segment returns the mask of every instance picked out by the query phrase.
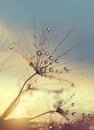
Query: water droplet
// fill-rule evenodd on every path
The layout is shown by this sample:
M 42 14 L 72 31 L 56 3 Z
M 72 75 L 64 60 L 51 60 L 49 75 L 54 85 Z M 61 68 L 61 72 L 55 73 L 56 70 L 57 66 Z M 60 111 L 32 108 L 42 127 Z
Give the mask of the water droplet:
M 74 112 L 73 111 L 71 115 L 74 116 L 75 116 L 76 113 Z
M 52 61 L 55 59 L 53 58 L 55 57 L 51 56 L 48 58 Z
M 59 72 L 56 68 L 56 73 L 58 73 Z
M 37 55 L 40 56 L 42 56 L 42 52 L 41 51 L 37 51 Z
M 48 64 L 48 60 L 46 60 L 45 59 L 44 64 Z
M 73 108 L 75 104 L 73 103 L 71 103 L 71 105 Z
M 31 84 L 28 83 L 27 85 L 28 89 L 31 89 Z
M 41 67 L 40 69 L 40 73 L 46 73 L 46 68 L 45 67 Z
M 75 87 L 75 83 L 72 83 L 71 86 L 74 87 Z
M 55 63 L 59 63 L 59 60 L 57 59 L 55 59 Z
M 11 45 L 10 44 L 9 49 L 13 49 L 13 46 Z
M 50 31 L 51 30 L 48 26 L 47 29 L 47 31 Z
M 64 71 L 67 72 L 71 71 L 70 70 L 69 68 L 65 67 L 64 66 Z
M 31 67 L 34 66 L 32 62 L 29 63 L 29 64 Z
M 53 68 L 52 67 L 48 69 L 50 70 L 48 71 L 53 72 Z
M 86 116 L 85 115 L 85 113 L 82 113 L 82 117 Z
M 50 126 L 48 127 L 51 129 L 54 127 Z
M 49 52 L 46 51 L 45 54 L 47 57 L 49 54 Z

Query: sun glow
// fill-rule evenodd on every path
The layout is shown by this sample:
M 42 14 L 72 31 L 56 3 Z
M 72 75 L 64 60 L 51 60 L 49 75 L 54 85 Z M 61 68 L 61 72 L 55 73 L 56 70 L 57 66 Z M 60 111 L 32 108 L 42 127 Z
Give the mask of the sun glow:
M 20 106 L 16 108 L 15 109 L 11 115 L 13 117 L 17 118 L 21 118 L 26 116 L 25 113 L 26 111 L 23 105 L 20 104 Z

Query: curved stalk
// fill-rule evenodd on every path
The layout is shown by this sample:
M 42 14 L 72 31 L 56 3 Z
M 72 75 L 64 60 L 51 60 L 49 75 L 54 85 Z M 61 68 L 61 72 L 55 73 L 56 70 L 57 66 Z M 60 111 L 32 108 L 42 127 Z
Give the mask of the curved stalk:
M 30 79 L 34 77 L 37 73 L 35 73 L 32 75 L 24 82 L 20 91 L 16 97 L 11 103 L 8 107 L 4 112 L 5 113 L 3 113 L 1 118 L 3 119 L 7 117 L 14 109 L 18 103 L 19 101 L 19 99 L 21 95 L 26 84 Z
M 30 118 L 30 120 L 32 120 L 44 115 L 48 114 L 49 113 L 53 113 L 57 111 L 54 110 L 52 111 L 48 111 L 40 114 L 34 117 Z

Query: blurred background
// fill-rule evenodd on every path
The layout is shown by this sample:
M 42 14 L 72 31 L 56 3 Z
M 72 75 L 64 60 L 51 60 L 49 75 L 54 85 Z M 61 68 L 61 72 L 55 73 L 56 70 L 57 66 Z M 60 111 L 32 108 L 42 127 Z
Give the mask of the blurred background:
M 77 97 L 75 98 L 81 100 L 83 96 L 84 97 L 86 101 L 83 100 L 84 103 L 83 108 L 87 111 L 92 111 L 93 113 L 94 107 L 94 75 L 94 16 L 93 18 L 94 12 L 94 1 L 92 0 L 70 0 L 72 1 L 66 0 L 56 0 L 52 1 L 48 0 L 13 0 L 15 1 L 11 0 L 3 1 L 5 0 L 0 0 L 0 41 L 4 44 L 0 46 L 5 46 L 7 41 L 7 37 L 10 37 L 11 39 L 15 39 L 15 35 L 17 34 L 17 30 L 25 31 L 25 30 L 29 32 L 34 33 L 34 25 L 33 14 L 35 18 L 37 36 L 43 25 L 45 26 L 46 23 L 50 25 L 55 25 L 55 30 L 60 37 L 62 38 L 62 36 L 66 34 L 71 28 L 74 24 L 76 25 L 72 33 L 72 38 L 70 38 L 70 41 L 81 41 L 82 43 L 74 53 L 75 57 L 84 57 L 86 58 L 78 62 L 78 64 L 84 69 L 80 70 L 86 74 L 82 78 L 78 76 L 75 77 L 74 80 L 78 79 Z M 18 84 L 18 80 L 22 80 L 22 82 L 24 78 L 22 76 L 20 77 L 18 73 L 14 74 L 14 73 L 11 74 L 7 71 L 5 72 L 6 71 L 0 73 L 0 96 L 1 94 L 0 101 L 0 109 L 1 113 L 3 112 L 9 103 L 16 94 L 15 91 L 18 92 L 19 90 Z M 34 105 L 33 104 L 32 110 L 34 110 L 30 113 L 28 109 L 28 113 L 34 115 L 33 114 L 33 112 L 36 108 L 37 113 L 35 115 L 42 112 L 46 110 L 48 105 L 42 109 L 43 107 L 38 108 L 37 105 L 39 106 L 40 102 L 38 100 L 39 96 L 41 101 L 44 97 L 45 96 L 41 93 L 42 94 L 35 94 L 34 99 L 31 99 Z M 23 107 L 24 102 L 20 105 L 18 107 L 19 112 L 17 112 L 16 117 L 20 113 L 22 116 L 24 112 L 28 107 L 28 103 L 31 107 L 30 103 L 30 99 Z M 20 64 L 20 57 L 16 64 L 19 66 L 23 64 Z M 49 99 L 48 98 L 45 102 L 43 99 L 42 104 L 43 104 L 47 103 Z M 7 63 L 14 60 L 13 56 L 11 60 L 11 57 L 7 62 Z M 82 109 L 82 104 L 78 106 L 79 110 Z M 22 106 L 23 112 L 22 114 L 20 110 L 22 104 Z M 24 100 L 27 100 L 28 98 L 26 95 Z M 8 42 L 12 42 L 14 40 L 8 40 Z M 8 90 L 6 94 L 6 89 Z M 6 104 L 6 102 L 7 98 L 8 100 Z M 22 59 L 22 63 L 24 62 Z M 27 74 L 27 72 L 24 73 Z

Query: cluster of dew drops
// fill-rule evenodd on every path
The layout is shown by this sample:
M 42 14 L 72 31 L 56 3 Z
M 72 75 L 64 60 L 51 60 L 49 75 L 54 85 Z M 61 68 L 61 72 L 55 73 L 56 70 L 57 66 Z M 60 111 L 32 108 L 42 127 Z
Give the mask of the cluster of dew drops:
M 37 49 L 36 53 L 37 57 L 37 60 L 39 60 L 39 64 L 35 64 L 35 62 L 33 65 L 37 66 L 35 67 L 37 70 L 39 74 L 44 75 L 51 73 L 52 74 L 51 77 L 55 78 L 55 76 L 54 77 L 53 74 L 54 72 L 54 76 L 55 74 L 61 74 L 68 73 L 72 70 L 66 66 L 64 66 L 62 70 L 55 69 L 55 63 L 57 67 L 58 65 L 59 67 L 59 62 L 61 65 L 61 60 L 60 62 L 58 57 L 56 58 L 52 55 L 50 55 L 55 53 L 51 52 L 53 53 L 49 53 L 48 49 L 44 49 L 46 48 L 45 44 L 43 44 Z M 87 114 L 84 112 L 80 113 L 80 116 L 79 113 L 73 112 L 70 113 L 70 110 L 65 110 L 65 115 L 68 116 L 73 119 L 75 118 L 75 120 L 78 120 L 80 119 L 81 120 L 83 119 L 84 122 L 88 122 L 89 120 L 94 118 L 93 114 Z M 52 90 L 47 92 L 52 92 L 56 93 L 58 99 L 60 93 L 61 94 L 63 91 L 63 89 L 59 90 L 58 92 L 58 90 L 54 91 Z M 62 101 L 55 101 L 57 102 L 55 103 L 60 105 L 56 108 L 60 107 L 59 108 L 63 109 L 62 106 L 63 105 Z M 72 87 L 74 88 L 75 87 L 75 83 L 74 82 L 70 82 Z M 73 101 L 71 104 L 71 107 L 75 107 L 75 103 Z M 68 98 L 72 99 L 72 96 L 76 95 L 74 94 L 73 94 Z M 48 32 L 52 30 L 48 27 L 47 30 Z M 65 104 L 69 101 L 64 101 L 66 102 Z M 63 115 L 60 113 L 59 113 L 59 114 Z M 80 118 L 78 119 L 78 116 Z M 56 52 L 56 49 L 55 50 Z
M 51 44 L 46 42 L 47 38 L 44 38 L 44 43 L 40 43 L 36 49 L 36 56 L 34 57 L 37 59 L 33 62 L 31 61 L 29 65 L 33 67 L 37 72 L 38 73 L 41 75 L 48 76 L 51 78 L 51 77 L 54 78 L 55 78 L 55 75 L 59 74 L 68 73 L 72 70 L 66 66 L 64 66 L 62 70 L 62 68 L 56 68 L 60 66 L 58 65 L 63 65 L 62 61 L 61 60 L 58 56 L 54 56 L 54 53 L 55 55 L 58 48 L 57 46 L 53 51 L 49 53 L 49 44 Z M 49 32 L 52 30 L 48 27 L 47 30 Z

